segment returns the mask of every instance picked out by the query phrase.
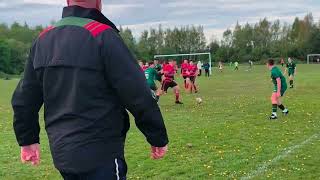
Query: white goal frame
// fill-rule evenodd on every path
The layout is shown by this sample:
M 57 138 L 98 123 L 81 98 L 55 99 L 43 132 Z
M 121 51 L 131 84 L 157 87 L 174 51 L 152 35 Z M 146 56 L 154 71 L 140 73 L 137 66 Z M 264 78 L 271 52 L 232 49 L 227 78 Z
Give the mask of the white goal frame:
M 320 54 L 308 54 L 307 57 L 307 64 L 310 64 L 310 57 L 319 56 L 320 59 Z
M 208 55 L 209 57 L 209 64 L 210 66 L 209 71 L 211 76 L 212 74 L 212 60 L 211 53 L 207 52 L 209 53 L 197 53 L 181 54 L 175 54 L 159 55 L 155 55 L 154 58 L 157 59 L 155 58 L 170 57 L 174 57 L 189 56 L 193 56 L 204 55 Z

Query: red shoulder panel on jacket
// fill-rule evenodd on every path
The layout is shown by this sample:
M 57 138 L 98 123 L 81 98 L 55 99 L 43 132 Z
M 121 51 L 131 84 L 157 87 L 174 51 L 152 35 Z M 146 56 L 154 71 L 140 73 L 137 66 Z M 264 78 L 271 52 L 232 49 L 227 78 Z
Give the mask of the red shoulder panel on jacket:
M 91 22 L 84 26 L 84 28 L 85 28 L 90 31 L 91 34 L 95 37 L 96 37 L 104 31 L 108 29 L 111 29 L 111 27 L 107 25 L 94 21 L 92 22 Z
M 45 34 L 56 27 L 53 26 L 50 26 L 48 27 L 42 31 L 39 35 L 39 37 L 41 37 Z

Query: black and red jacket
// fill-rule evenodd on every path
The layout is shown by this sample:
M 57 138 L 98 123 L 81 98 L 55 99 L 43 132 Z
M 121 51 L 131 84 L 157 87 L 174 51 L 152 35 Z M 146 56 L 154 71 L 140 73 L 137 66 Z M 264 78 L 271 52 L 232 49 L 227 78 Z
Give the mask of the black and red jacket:
M 126 134 L 129 128 L 129 117 L 126 110 L 130 111 L 135 118 L 135 123 L 146 137 L 148 142 L 153 146 L 162 147 L 168 143 L 166 130 L 160 110 L 155 100 L 153 99 L 143 73 L 137 63 L 120 37 L 117 28 L 96 9 L 87 9 L 76 6 L 64 8 L 62 20 L 42 32 L 33 44 L 26 66 L 24 76 L 18 85 L 13 95 L 12 102 L 14 113 L 14 128 L 18 143 L 21 147 L 39 142 L 39 120 L 38 112 L 44 103 L 45 127 L 48 135 L 51 151 L 56 168 L 61 171 L 74 173 L 87 172 L 102 165 L 110 159 L 123 157 Z

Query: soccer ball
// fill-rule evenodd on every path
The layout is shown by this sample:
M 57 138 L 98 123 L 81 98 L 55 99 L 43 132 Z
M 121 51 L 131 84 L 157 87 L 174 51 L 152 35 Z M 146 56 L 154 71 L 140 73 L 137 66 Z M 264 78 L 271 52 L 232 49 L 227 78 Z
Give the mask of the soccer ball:
M 199 97 L 197 99 L 196 97 L 196 101 L 199 105 L 200 104 L 204 101 Z

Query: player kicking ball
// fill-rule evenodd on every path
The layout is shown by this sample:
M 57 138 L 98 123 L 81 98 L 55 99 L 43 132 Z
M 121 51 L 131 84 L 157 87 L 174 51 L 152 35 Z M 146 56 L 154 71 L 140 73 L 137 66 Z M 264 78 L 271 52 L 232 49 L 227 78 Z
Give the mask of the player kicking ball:
M 269 59 L 267 64 L 268 68 L 271 72 L 271 75 L 272 81 L 274 85 L 274 90 L 271 97 L 272 107 L 272 114 L 270 117 L 271 120 L 274 120 L 278 118 L 277 115 L 277 108 L 279 107 L 282 111 L 283 114 L 286 115 L 289 113 L 288 109 L 285 108 L 281 101 L 281 97 L 283 97 L 287 89 L 287 86 L 286 79 L 281 72 L 279 68 L 275 66 L 275 63 L 273 59 Z
M 161 92 L 160 90 L 160 95 L 164 94 L 162 93 L 167 93 L 167 91 L 169 88 L 173 88 L 175 95 L 175 103 L 178 104 L 183 104 L 180 100 L 180 90 L 178 85 L 174 80 L 174 76 L 176 72 L 174 65 L 174 63 L 171 59 L 168 64 L 163 67 L 164 79 L 162 83 Z
M 294 77 L 296 73 L 296 65 L 291 58 L 288 58 L 288 63 L 286 67 L 287 67 L 286 71 L 288 74 L 289 78 L 290 88 L 293 88 L 294 87 L 293 83 L 294 85 Z
M 145 73 L 146 78 L 148 86 L 150 87 L 152 94 L 155 100 L 158 102 L 160 97 L 161 93 L 158 89 L 155 82 L 156 78 L 157 78 L 158 72 L 156 71 L 154 62 L 150 62 L 149 65 L 149 67 L 144 71 Z

